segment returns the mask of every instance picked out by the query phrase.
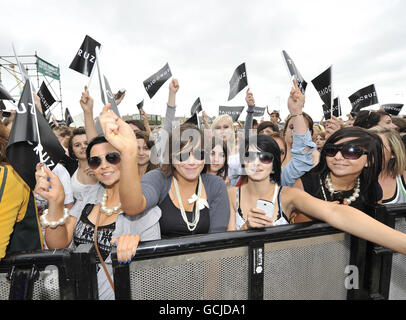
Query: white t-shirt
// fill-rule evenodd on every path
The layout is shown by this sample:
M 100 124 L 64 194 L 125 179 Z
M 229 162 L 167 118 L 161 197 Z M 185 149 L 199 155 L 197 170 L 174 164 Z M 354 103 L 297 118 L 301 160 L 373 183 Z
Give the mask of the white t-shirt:
M 77 174 L 78 170 L 77 169 L 70 179 L 73 192 L 73 197 L 75 202 L 83 200 L 85 194 L 86 195 L 96 193 L 100 186 L 98 182 L 92 185 L 86 185 L 79 182 L 77 178 Z

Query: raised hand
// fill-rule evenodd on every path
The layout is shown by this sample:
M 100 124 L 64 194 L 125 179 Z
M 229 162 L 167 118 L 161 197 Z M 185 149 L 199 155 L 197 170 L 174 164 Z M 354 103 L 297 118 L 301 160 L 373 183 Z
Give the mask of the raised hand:
M 293 84 L 294 86 L 291 90 L 290 95 L 288 99 L 288 107 L 291 115 L 301 114 L 305 103 L 305 96 L 304 96 L 299 88 L 296 80 L 293 80 Z
M 34 192 L 50 202 L 61 204 L 63 205 L 65 198 L 65 193 L 64 188 L 57 175 L 56 175 L 43 164 L 38 163 L 36 167 L 36 171 L 35 175 L 36 179 L 36 184 Z
M 248 88 L 246 95 L 246 99 L 245 99 L 246 101 L 248 106 L 255 106 L 255 100 L 253 94 L 250 90 L 250 88 Z
M 128 154 L 137 155 L 138 146 L 136 137 L 133 131 L 130 126 L 109 109 L 111 105 L 109 104 L 104 107 L 99 119 L 106 140 L 122 154 Z
M 179 83 L 177 79 L 173 78 L 170 83 L 169 86 L 169 90 L 168 105 L 172 107 L 175 107 L 176 105 L 176 95 L 179 89 Z
M 94 102 L 93 98 L 90 96 L 87 85 L 84 88 L 84 92 L 82 92 L 82 95 L 80 100 L 80 104 L 82 108 L 85 113 L 93 112 L 93 108 Z

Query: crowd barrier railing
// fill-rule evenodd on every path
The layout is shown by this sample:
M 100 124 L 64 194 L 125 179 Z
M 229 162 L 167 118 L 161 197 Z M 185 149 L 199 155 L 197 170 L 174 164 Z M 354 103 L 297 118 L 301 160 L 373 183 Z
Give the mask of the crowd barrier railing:
M 112 251 L 112 257 L 116 299 L 131 300 L 296 300 L 335 300 L 356 299 L 356 286 L 352 287 L 350 282 L 346 288 L 346 281 L 351 272 L 348 267 L 354 264 L 366 252 L 358 247 L 357 240 L 342 232 L 322 223 L 306 223 L 259 230 L 241 231 L 186 237 L 176 239 L 145 242 L 140 244 L 135 257 L 130 264 L 118 264 L 116 252 Z
M 116 300 L 346 300 L 374 299 L 397 300 L 406 299 L 406 256 L 346 234 L 323 223 L 315 222 L 264 229 L 201 235 L 140 243 L 136 255 L 130 264 L 118 264 L 116 249 L 112 251 L 113 272 Z M 73 300 L 98 299 L 97 270 L 93 245 L 81 245 L 75 250 L 70 249 L 22 253 L 9 256 L 0 261 L 0 300 Z M 372 207 L 370 213 L 376 219 L 406 234 L 406 204 Z
M 386 248 L 381 247 L 374 244 L 369 244 L 370 247 L 368 261 L 367 263 L 369 267 L 367 272 L 368 276 L 368 289 L 370 298 L 380 300 L 406 300 L 406 256 L 401 254 L 396 253 Z M 374 218 L 391 227 L 403 233 L 406 233 L 406 204 L 399 204 L 395 205 L 381 205 L 373 208 Z
M 11 255 L 0 261 L 0 300 L 92 300 L 98 298 L 98 291 L 96 273 L 96 264 L 94 250 L 92 245 L 81 245 L 75 250 L 68 249 L 58 250 L 50 250 L 22 253 Z

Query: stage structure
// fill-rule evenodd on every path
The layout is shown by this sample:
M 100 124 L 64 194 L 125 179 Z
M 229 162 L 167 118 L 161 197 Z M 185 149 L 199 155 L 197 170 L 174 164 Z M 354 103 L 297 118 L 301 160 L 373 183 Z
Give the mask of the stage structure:
M 60 117 L 58 112 L 58 118 L 64 118 L 64 112 L 62 102 L 62 94 L 60 74 L 60 67 L 52 64 L 39 57 L 36 51 L 34 55 L 19 55 L 18 58 L 20 62 L 26 70 L 27 74 L 31 79 L 37 93 L 43 81 L 44 82 L 56 101 L 47 112 L 54 114 L 54 110 L 60 107 Z M 24 78 L 19 69 L 15 56 L 11 55 L 12 56 L 0 56 L 0 82 L 8 91 L 16 101 L 14 104 L 12 101 L 3 101 L 8 109 L 16 108 L 22 92 L 24 84 Z

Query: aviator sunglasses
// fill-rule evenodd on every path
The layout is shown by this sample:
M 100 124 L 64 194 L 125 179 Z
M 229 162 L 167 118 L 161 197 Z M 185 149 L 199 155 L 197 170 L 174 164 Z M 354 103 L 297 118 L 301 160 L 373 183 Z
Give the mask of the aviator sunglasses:
M 108 163 L 115 165 L 117 165 L 121 160 L 120 154 L 116 152 L 112 152 L 105 155 L 105 158 Z M 98 156 L 94 156 L 96 157 L 91 157 L 88 159 L 88 163 L 89 167 L 93 170 L 97 169 L 101 164 L 103 159 Z
M 186 162 L 189 158 L 191 153 L 192 155 L 193 153 L 193 157 L 197 160 L 199 161 L 204 160 L 205 156 L 205 151 L 203 150 L 197 149 L 193 151 L 186 151 L 179 153 L 175 155 L 176 159 L 180 162 Z
M 274 158 L 273 154 L 266 152 L 246 152 L 245 155 L 246 161 L 249 162 L 253 162 L 258 158 L 262 164 L 269 164 L 273 162 Z
M 358 146 L 351 144 L 345 144 L 339 145 L 327 144 L 324 148 L 323 150 L 326 156 L 329 157 L 335 157 L 338 152 L 340 151 L 342 156 L 346 159 L 349 160 L 357 160 L 361 157 L 366 154 L 368 154 L 369 153 L 365 151 L 359 146 Z

